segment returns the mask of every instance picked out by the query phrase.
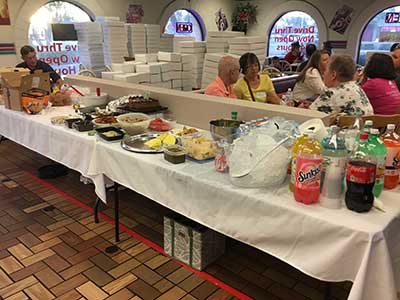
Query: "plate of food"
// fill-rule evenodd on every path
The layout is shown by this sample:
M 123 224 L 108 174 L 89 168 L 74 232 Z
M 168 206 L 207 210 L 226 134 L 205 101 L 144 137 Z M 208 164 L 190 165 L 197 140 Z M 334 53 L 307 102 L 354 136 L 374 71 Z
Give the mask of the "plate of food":
M 116 127 L 120 127 L 116 117 L 114 116 L 101 116 L 96 118 L 92 121 L 94 125 L 98 128 L 103 127 L 109 127 L 111 126 Z
M 121 142 L 122 148 L 128 151 L 142 153 L 162 153 L 164 146 L 171 145 L 175 144 L 177 140 L 176 140 L 175 136 L 166 133 L 162 134 L 155 134 L 148 133 L 132 136 L 128 136 L 124 138 Z
M 97 128 L 96 131 L 98 135 L 98 136 L 107 141 L 114 141 L 122 139 L 124 135 L 124 133 L 120 128 L 112 127 L 104 127 L 100 128 Z
M 157 118 L 149 122 L 149 128 L 155 131 L 159 131 L 161 132 L 166 131 L 170 131 L 173 127 L 170 122 L 164 120 L 160 118 Z
M 195 128 L 187 127 L 184 126 L 182 130 L 178 131 L 176 134 L 177 136 L 181 136 L 197 134 L 200 131 Z

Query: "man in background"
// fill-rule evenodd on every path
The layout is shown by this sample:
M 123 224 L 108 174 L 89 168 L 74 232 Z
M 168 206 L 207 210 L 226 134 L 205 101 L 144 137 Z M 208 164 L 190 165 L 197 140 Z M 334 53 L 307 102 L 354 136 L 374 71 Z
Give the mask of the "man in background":
M 397 77 L 393 80 L 395 81 L 398 88 L 400 91 L 400 43 L 395 43 L 390 47 L 391 54 L 396 72 Z
M 21 68 L 28 68 L 32 74 L 37 70 L 41 70 L 45 73 L 47 72 L 51 73 L 49 74 L 53 84 L 58 86 L 59 87 L 63 84 L 63 80 L 61 78 L 54 70 L 50 65 L 42 61 L 37 59 L 36 53 L 34 48 L 33 47 L 29 45 L 24 45 L 20 50 L 21 57 L 24 61 L 16 66 L 16 67 Z
M 301 63 L 297 69 L 297 72 L 301 72 L 306 66 L 309 60 L 312 55 L 317 49 L 316 45 L 314 44 L 307 44 L 306 47 L 306 54 L 307 60 Z
M 240 67 L 239 62 L 237 59 L 230 56 L 225 56 L 220 59 L 218 66 L 218 75 L 207 87 L 204 92 L 206 95 L 210 95 L 231 98 L 236 98 L 233 88 L 233 84 L 235 84 L 239 78 L 240 72 Z
M 303 53 L 300 50 L 301 47 L 299 42 L 293 42 L 291 45 L 291 51 L 286 54 L 284 59 L 291 64 L 295 63 L 299 63 L 303 61 L 304 57 Z

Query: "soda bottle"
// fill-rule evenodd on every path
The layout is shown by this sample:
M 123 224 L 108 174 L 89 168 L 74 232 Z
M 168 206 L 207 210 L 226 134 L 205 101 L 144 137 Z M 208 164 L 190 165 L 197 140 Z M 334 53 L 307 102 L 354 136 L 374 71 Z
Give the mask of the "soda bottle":
M 339 135 L 339 126 L 331 126 L 331 134 L 321 141 L 323 158 L 321 181 L 321 191 L 320 204 L 325 207 L 337 209 L 341 207 L 341 203 L 344 191 L 344 181 L 347 158 L 347 150 L 345 146 L 345 141 L 343 137 Z
M 296 161 L 297 153 L 304 144 L 307 139 L 307 137 L 305 134 L 297 138 L 292 147 L 292 154 L 291 171 L 291 175 L 289 184 L 289 188 L 292 193 L 294 189 L 295 176 L 296 168 Z
M 384 178 L 386 158 L 387 151 L 385 145 L 379 136 L 379 129 L 370 129 L 369 142 L 372 150 L 372 154 L 375 156 L 377 165 L 376 171 L 375 184 L 373 190 L 374 197 L 379 197 L 383 189 L 384 185 Z
M 361 213 L 362 212 L 366 212 L 370 210 L 374 202 L 373 187 L 375 182 L 376 166 L 376 161 L 371 152 L 371 148 L 368 143 L 368 134 L 364 133 L 360 133 L 360 142 L 357 149 L 352 154 L 347 164 L 346 171 L 347 190 L 345 194 L 345 202 L 348 209 Z
M 394 124 L 388 124 L 386 132 L 382 135 L 382 139 L 385 144 L 387 149 L 386 164 L 384 179 L 384 187 L 388 189 L 393 189 L 398 185 L 399 179 L 400 157 L 400 139 L 399 135 L 394 132 L 395 126 Z
M 298 148 L 296 155 L 295 180 L 294 183 L 294 197 L 296 201 L 306 204 L 312 204 L 318 202 L 320 194 L 320 183 L 322 164 L 322 151 L 320 142 L 315 138 L 312 131 L 306 131 L 304 134 L 305 138 L 302 144 Z

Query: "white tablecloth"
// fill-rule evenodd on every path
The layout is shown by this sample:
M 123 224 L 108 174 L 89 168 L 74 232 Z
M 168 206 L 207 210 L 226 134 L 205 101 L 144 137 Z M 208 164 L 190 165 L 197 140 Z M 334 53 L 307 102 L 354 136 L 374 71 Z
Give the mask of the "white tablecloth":
M 295 202 L 286 185 L 272 190 L 236 188 L 230 184 L 228 176 L 214 171 L 212 163 L 199 164 L 191 161 L 180 165 L 173 165 L 164 160 L 161 154 L 140 154 L 128 152 L 122 149 L 118 143 L 97 142 L 96 138 L 63 127 L 50 125 L 50 117 L 70 113 L 72 108 L 56 108 L 46 115 L 29 116 L 24 113 L 9 111 L 0 106 L 0 134 L 5 136 L 27 147 L 78 171 L 94 180 L 97 194 L 105 201 L 104 175 L 119 183 L 140 193 L 167 207 L 222 233 L 244 242 L 281 259 L 313 277 L 328 281 L 337 281 L 350 280 L 354 282 L 349 298 L 351 300 L 395 300 L 400 286 L 400 219 L 400 190 L 384 191 L 381 197 L 386 209 L 386 214 L 374 209 L 365 214 L 358 214 L 343 208 L 339 210 L 331 210 L 323 208 L 318 205 L 306 206 Z
M 396 281 L 399 288 L 400 228 L 400 191 L 384 191 L 382 197 L 387 213 L 373 209 L 367 214 L 358 214 L 343 208 L 339 210 L 329 210 L 318 205 L 306 206 L 295 202 L 286 185 L 274 190 L 236 188 L 230 184 L 228 175 L 214 172 L 212 162 L 204 164 L 189 162 L 179 165 L 174 165 L 164 160 L 162 154 L 140 154 L 128 152 L 122 149 L 118 143 L 98 143 L 89 174 L 94 175 L 98 195 L 105 197 L 101 174 L 106 174 L 110 179 L 130 188 L 163 205 L 215 230 L 251 245 L 281 259 L 313 277 L 328 281 L 337 281 L 350 280 L 354 282 L 349 299 L 358 300 L 396 299 Z
M 95 137 L 89 136 L 87 132 L 80 132 L 61 126 L 52 125 L 50 121 L 52 117 L 57 116 L 68 115 L 74 113 L 72 107 L 51 107 L 47 114 L 29 115 L 24 112 L 13 111 L 0 106 L 0 134 L 24 146 L 66 166 L 77 171 L 86 176 L 89 168 L 95 147 L 96 141 Z

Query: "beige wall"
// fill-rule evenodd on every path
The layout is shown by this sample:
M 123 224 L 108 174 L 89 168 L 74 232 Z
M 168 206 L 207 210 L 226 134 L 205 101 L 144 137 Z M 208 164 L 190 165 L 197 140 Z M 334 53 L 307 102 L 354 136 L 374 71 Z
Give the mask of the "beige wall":
M 303 10 L 315 18 L 319 26 L 321 43 L 324 40 L 348 40 L 348 47 L 347 52 L 352 55 L 356 54 L 360 32 L 370 18 L 384 8 L 400 4 L 397 0 L 355 0 L 351 2 L 342 0 L 333 1 L 319 0 L 298 1 L 272 0 L 253 0 L 258 7 L 258 24 L 252 25 L 249 29 L 249 34 L 266 36 L 278 17 L 293 8 Z M 207 30 L 216 30 L 215 19 L 215 12 L 222 7 L 228 17 L 230 23 L 235 4 L 233 0 L 178 0 L 174 1 L 158 0 L 76 0 L 70 1 L 88 9 L 94 15 L 120 16 L 123 20 L 129 3 L 143 4 L 145 12 L 144 23 L 157 23 L 164 26 L 168 18 L 177 8 L 191 8 L 200 14 L 205 24 Z M 27 42 L 27 34 L 29 26 L 29 17 L 44 4 L 49 0 L 8 0 L 12 26 L 0 26 L 0 42 L 14 42 L 18 48 Z M 353 20 L 345 34 L 341 35 L 329 30 L 328 26 L 336 10 L 344 4 L 346 4 L 354 8 Z M 0 55 L 0 66 L 15 64 L 20 60 L 18 55 Z
M 164 8 L 160 15 L 159 22 L 163 29 L 166 24 L 170 15 L 176 10 L 182 8 L 189 8 L 197 12 L 202 18 L 207 31 L 213 31 L 217 30 L 215 22 L 215 14 L 221 7 L 226 14 L 230 25 L 234 4 L 232 0 L 191 0 L 189 6 L 187 0 L 177 0 L 170 5 Z

